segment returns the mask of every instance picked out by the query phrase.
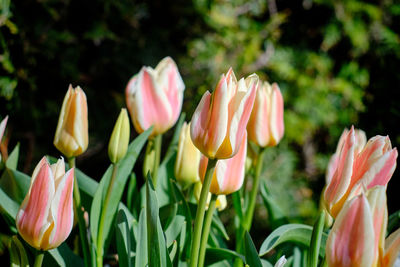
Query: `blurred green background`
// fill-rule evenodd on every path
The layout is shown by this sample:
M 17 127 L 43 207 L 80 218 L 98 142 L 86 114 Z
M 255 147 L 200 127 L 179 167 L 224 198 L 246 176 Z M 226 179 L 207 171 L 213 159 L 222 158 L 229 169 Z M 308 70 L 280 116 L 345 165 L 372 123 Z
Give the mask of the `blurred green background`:
M 324 184 L 325 169 L 330 156 L 334 152 L 342 130 L 353 125 L 366 131 L 368 138 L 378 134 L 390 136 L 393 146 L 398 146 L 400 141 L 400 90 L 400 1 L 322 0 L 285 1 L 261 0 L 209 1 L 205 0 L 179 1 L 152 0 L 148 1 L 108 0 L 104 1 L 52 0 L 0 0 L 0 116 L 10 115 L 8 129 L 9 151 L 20 141 L 22 154 L 19 169 L 29 174 L 43 154 L 60 155 L 52 144 L 61 104 L 69 84 L 81 86 L 88 96 L 90 141 L 89 150 L 78 159 L 78 165 L 91 176 L 99 178 L 108 165 L 107 152 L 108 140 L 120 108 L 125 106 L 124 89 L 130 77 L 139 71 L 142 65 L 155 66 L 163 57 L 170 55 L 175 59 L 187 88 L 183 108 L 189 119 L 204 91 L 213 89 L 221 74 L 232 66 L 238 78 L 256 72 L 262 79 L 279 84 L 285 99 L 285 137 L 278 147 L 270 149 L 265 163 L 264 181 L 272 194 L 272 202 L 276 201 L 277 217 L 281 211 L 291 221 L 312 222 L 317 210 L 320 194 Z M 387 187 L 390 213 L 400 209 L 400 203 L 396 189 L 400 186 L 398 170 Z M 261 231 L 267 223 L 266 209 L 258 209 L 255 229 Z M 224 220 L 229 220 L 232 215 L 227 213 Z

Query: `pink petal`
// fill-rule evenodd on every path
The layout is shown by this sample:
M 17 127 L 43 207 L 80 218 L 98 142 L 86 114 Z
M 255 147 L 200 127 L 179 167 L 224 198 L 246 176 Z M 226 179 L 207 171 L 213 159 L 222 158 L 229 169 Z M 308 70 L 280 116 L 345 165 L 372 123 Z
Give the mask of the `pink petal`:
M 389 235 L 385 242 L 385 252 L 384 256 L 382 260 L 382 266 L 385 267 L 389 267 L 394 266 L 394 264 L 399 255 L 400 251 L 400 229 L 397 229 L 396 231 Z
M 271 104 L 270 123 L 271 136 L 273 137 L 270 144 L 271 145 L 273 146 L 279 143 L 279 142 L 282 138 L 284 133 L 284 128 L 283 113 L 284 107 L 283 98 L 279 88 L 277 84 L 273 82 L 272 87 L 272 98 L 270 104 Z

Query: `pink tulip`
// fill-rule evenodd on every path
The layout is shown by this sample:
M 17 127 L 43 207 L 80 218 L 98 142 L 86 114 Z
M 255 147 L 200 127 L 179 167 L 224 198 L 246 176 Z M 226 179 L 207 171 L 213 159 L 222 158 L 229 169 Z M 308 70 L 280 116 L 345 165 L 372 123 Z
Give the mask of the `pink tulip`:
M 392 149 L 389 137 L 377 136 L 370 139 L 362 150 L 358 153 L 357 142 L 353 126 L 345 138 L 338 157 L 336 169 L 331 180 L 327 185 L 324 195 L 325 203 L 329 212 L 334 218 L 342 207 L 346 200 L 351 198 L 361 193 L 365 189 L 369 189 L 377 185 L 381 185 L 386 186 L 392 176 L 396 166 L 397 152 L 396 148 Z
M 349 266 L 372 267 L 392 267 L 400 251 L 400 229 L 391 234 L 385 241 L 386 229 L 388 218 L 385 186 L 375 186 L 368 190 L 366 195 L 362 194 L 347 202 L 339 213 L 328 237 L 326 248 L 326 256 L 329 267 L 345 267 Z
M 277 145 L 283 136 L 284 132 L 284 124 L 283 117 L 284 105 L 282 95 L 277 84 L 273 82 L 272 86 L 267 82 L 259 83 L 259 85 L 253 109 L 247 126 L 247 130 L 249 135 L 249 139 L 261 147 L 272 146 Z
M 372 220 L 372 213 L 367 199 L 364 195 L 360 195 L 347 203 L 343 208 L 337 217 L 332 229 L 329 234 L 326 246 L 326 258 L 329 267 L 372 267 L 374 262 L 375 252 L 375 241 L 374 226 Z
M 185 86 L 175 63 L 172 58 L 166 57 L 159 63 L 155 69 L 148 67 L 143 67 L 138 74 L 134 75 L 130 80 L 126 88 L 126 102 L 135 128 L 138 133 L 141 133 L 153 125 L 154 127 L 152 134 L 155 135 L 164 133 L 175 124 L 180 114 Z
M 65 173 L 65 165 L 63 159 L 59 159 L 56 164 L 49 165 L 46 158 L 44 156 L 35 169 L 32 176 L 30 188 L 17 214 L 16 221 L 18 231 L 25 241 L 38 250 L 47 250 L 58 247 L 69 235 L 71 231 L 73 223 L 73 196 L 74 168 Z
M 194 144 L 207 158 L 226 159 L 232 157 L 239 151 L 240 144 L 245 134 L 247 125 L 255 99 L 258 81 L 258 76 L 253 74 L 245 79 L 241 79 L 237 81 L 232 69 L 230 68 L 226 75 L 222 76 L 212 95 L 207 91 L 203 96 L 193 115 L 191 123 L 191 136 Z
M 230 194 L 240 189 L 243 183 L 244 179 L 245 169 L 245 165 L 247 149 L 247 134 L 245 130 L 242 140 L 239 151 L 236 155 L 231 158 L 223 160 L 218 160 L 215 167 L 211 183 L 210 190 L 211 194 L 221 195 L 225 195 Z M 200 166 L 199 170 L 201 181 L 203 182 L 207 168 L 208 160 L 206 156 L 202 155 L 200 162 Z
M 7 116 L 1 121 L 0 126 L 0 145 L 2 142 L 2 138 L 4 134 L 5 129 L 7 124 L 8 118 L 8 116 Z M 0 161 L 2 157 L 1 158 L 1 153 L 0 156 Z

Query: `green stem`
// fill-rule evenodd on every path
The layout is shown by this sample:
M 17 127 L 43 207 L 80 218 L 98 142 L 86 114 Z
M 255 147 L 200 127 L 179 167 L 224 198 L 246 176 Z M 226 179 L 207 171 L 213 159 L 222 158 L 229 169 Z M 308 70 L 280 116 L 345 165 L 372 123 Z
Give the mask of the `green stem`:
M 45 251 L 39 250 L 38 249 L 34 264 L 34 267 L 41 267 L 42 265 L 43 260 Z
M 307 266 L 312 267 L 317 267 L 320 247 L 322 234 L 324 228 L 325 218 L 325 213 L 323 210 L 318 217 L 318 218 L 314 225 L 312 234 L 311 239 L 307 260 L 308 262 Z
M 74 185 L 73 196 L 75 207 L 75 213 L 77 217 L 78 221 L 79 233 L 80 236 L 83 253 L 85 266 L 90 266 L 90 257 L 89 246 L 87 236 L 87 231 L 86 226 L 83 215 L 81 200 L 79 187 L 76 175 L 75 174 L 74 181 Z M 68 163 L 70 168 L 75 168 L 76 164 L 75 163 L 75 157 L 70 157 L 72 158 L 68 158 Z
M 200 241 L 201 236 L 204 217 L 205 208 L 211 182 L 213 176 L 214 168 L 217 162 L 217 159 L 209 159 L 206 174 L 203 183 L 199 201 L 196 214 L 192 243 L 191 251 L 190 264 L 191 267 L 197 267 L 199 253 Z
M 252 190 L 251 188 L 249 203 L 243 218 L 243 220 L 239 227 L 238 232 L 236 243 L 236 252 L 241 253 L 243 249 L 243 242 L 244 236 L 246 231 L 250 232 L 251 227 L 254 214 L 255 207 L 258 191 L 263 163 L 264 156 L 267 148 L 262 148 L 258 156 L 255 168 L 255 172 L 254 176 Z M 235 262 L 235 266 L 243 266 L 243 262 L 239 260 Z
M 199 262 L 198 267 L 203 267 L 204 266 L 205 254 L 211 225 L 214 211 L 216 206 L 217 195 L 212 194 L 208 209 L 204 223 L 203 227 L 203 231 L 201 240 L 199 256 Z
M 102 266 L 103 264 L 103 255 L 104 251 L 103 250 L 104 242 L 103 238 L 104 232 L 104 227 L 105 219 L 107 215 L 107 209 L 110 199 L 111 193 L 113 189 L 113 185 L 116 179 L 118 166 L 117 164 L 113 164 L 113 170 L 110 182 L 108 186 L 104 201 L 104 202 L 101 213 L 98 231 L 98 235 L 96 253 L 96 258 L 97 266 Z
M 147 177 L 147 173 L 149 170 L 152 177 L 154 187 L 156 187 L 157 183 L 158 170 L 160 162 L 161 149 L 162 139 L 162 135 L 160 134 L 155 136 L 151 139 L 149 139 L 146 150 L 146 152 L 144 164 L 144 177 Z

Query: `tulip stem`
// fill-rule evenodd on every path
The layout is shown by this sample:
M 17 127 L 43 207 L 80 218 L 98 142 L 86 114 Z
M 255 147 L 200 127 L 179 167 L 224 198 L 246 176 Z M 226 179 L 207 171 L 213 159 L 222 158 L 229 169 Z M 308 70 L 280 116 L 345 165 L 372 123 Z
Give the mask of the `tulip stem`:
M 239 234 L 237 235 L 236 246 L 236 251 L 241 254 L 243 247 L 243 242 L 244 236 L 246 231 L 250 231 L 254 214 L 255 207 L 258 191 L 261 173 L 263 164 L 264 156 L 266 152 L 266 148 L 261 148 L 260 152 L 257 159 L 256 163 L 254 176 L 252 188 L 250 193 L 250 197 L 248 206 L 244 215 L 243 220 L 239 226 Z M 243 266 L 242 261 L 238 260 L 234 266 Z
M 211 225 L 214 211 L 216 206 L 217 197 L 219 196 L 212 194 L 205 220 L 204 222 L 202 235 L 200 248 L 199 257 L 199 262 L 198 267 L 203 267 L 205 258 L 206 248 L 207 244 Z
M 105 219 L 107 215 L 107 209 L 113 187 L 113 185 L 116 179 L 118 166 L 117 164 L 113 164 L 113 170 L 111 178 L 105 197 L 103 206 L 101 212 L 99 225 L 98 232 L 97 246 L 96 257 L 97 266 L 102 266 L 103 264 L 103 254 L 104 254 L 103 250 L 104 242 L 103 238 L 104 232 L 104 227 Z
M 75 207 L 75 213 L 77 216 L 78 221 L 79 233 L 81 241 L 83 253 L 85 266 L 90 266 L 90 257 L 89 246 L 87 236 L 87 231 L 85 222 L 83 216 L 83 212 L 82 207 L 79 187 L 78 183 L 77 178 L 74 171 L 75 178 L 74 176 L 74 185 L 73 196 Z M 68 158 L 69 169 L 70 168 L 76 168 L 75 157 L 70 157 L 72 158 Z
M 42 265 L 43 260 L 45 251 L 39 250 L 37 250 L 37 253 L 35 258 L 34 267 L 41 267 Z
M 144 176 L 147 177 L 147 173 L 149 170 L 152 177 L 154 187 L 156 187 L 157 183 L 158 169 L 159 168 L 161 152 L 162 136 L 161 134 L 157 135 L 153 137 L 155 138 L 149 139 L 148 144 L 146 150 L 145 160 L 144 167 Z
M 206 174 L 204 179 L 199 201 L 196 214 L 192 243 L 190 261 L 190 267 L 198 267 L 198 261 L 200 242 L 204 217 L 205 208 L 210 187 L 213 175 L 215 164 L 216 166 L 217 160 L 215 159 L 209 159 L 208 163 L 207 168 Z

